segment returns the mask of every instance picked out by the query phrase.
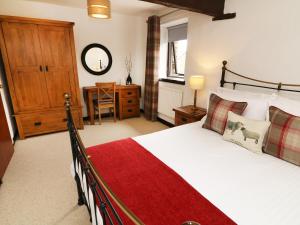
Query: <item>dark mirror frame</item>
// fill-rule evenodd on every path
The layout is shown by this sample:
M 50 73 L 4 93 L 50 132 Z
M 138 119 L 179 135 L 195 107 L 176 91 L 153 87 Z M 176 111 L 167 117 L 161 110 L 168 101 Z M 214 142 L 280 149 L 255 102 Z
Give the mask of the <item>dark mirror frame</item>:
M 103 75 L 108 72 L 111 68 L 112 64 L 112 56 L 110 52 L 106 47 L 102 45 L 97 43 L 93 43 L 86 46 L 83 50 L 81 56 L 81 60 L 82 64 L 86 71 L 87 71 L 91 74 L 96 75 L 98 76 Z M 107 54 L 108 58 L 108 64 L 106 68 L 104 70 L 100 71 L 95 71 L 90 68 L 87 66 L 85 58 L 88 51 L 93 48 L 99 48 L 101 49 Z

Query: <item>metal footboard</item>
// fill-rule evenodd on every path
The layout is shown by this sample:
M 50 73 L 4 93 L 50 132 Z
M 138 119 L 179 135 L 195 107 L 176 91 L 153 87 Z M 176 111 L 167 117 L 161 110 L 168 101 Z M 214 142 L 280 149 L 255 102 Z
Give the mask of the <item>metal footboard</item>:
M 124 206 L 120 200 L 118 200 L 105 184 L 105 182 L 99 177 L 92 164 L 76 128 L 73 119 L 71 111 L 71 103 L 69 94 L 65 94 L 65 105 L 67 117 L 67 125 L 69 133 L 71 145 L 73 159 L 74 177 L 76 182 L 78 194 L 78 205 L 85 205 L 87 208 L 90 215 L 90 219 L 93 225 L 122 225 L 124 224 L 111 202 L 111 199 L 135 225 L 144 225 L 144 223 L 137 218 L 129 209 Z M 200 225 L 199 223 L 191 221 L 186 221 L 181 225 Z
M 82 206 L 82 204 L 86 206 L 90 215 L 90 219 L 93 225 L 123 225 L 122 221 L 112 204 L 108 196 L 106 188 L 101 180 L 98 176 L 93 166 L 90 161 L 85 148 L 79 135 L 74 123 L 71 111 L 70 95 L 65 93 L 65 105 L 67 117 L 67 125 L 69 133 L 71 145 L 73 160 L 74 177 L 76 182 L 78 194 L 78 205 Z

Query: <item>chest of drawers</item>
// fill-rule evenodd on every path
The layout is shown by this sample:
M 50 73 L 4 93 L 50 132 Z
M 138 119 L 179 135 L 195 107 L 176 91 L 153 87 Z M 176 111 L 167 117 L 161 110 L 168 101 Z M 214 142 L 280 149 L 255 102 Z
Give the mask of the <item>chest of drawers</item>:
M 118 104 L 119 112 L 119 116 L 120 120 L 133 117 L 137 117 L 140 116 L 140 86 L 134 85 L 129 85 L 127 86 L 122 86 L 119 90 L 119 96 L 118 100 L 119 100 Z

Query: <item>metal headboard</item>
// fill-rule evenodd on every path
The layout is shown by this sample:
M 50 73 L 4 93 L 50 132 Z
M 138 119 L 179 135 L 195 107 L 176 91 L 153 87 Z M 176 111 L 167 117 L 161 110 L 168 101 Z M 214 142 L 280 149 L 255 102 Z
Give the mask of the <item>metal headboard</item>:
M 300 84 L 294 84 L 278 83 L 272 82 L 256 79 L 254 79 L 250 77 L 236 73 L 226 67 L 227 63 L 227 61 L 223 61 L 222 74 L 220 84 L 221 87 L 224 87 L 225 84 L 229 84 L 233 85 L 233 89 L 235 89 L 237 85 L 242 86 L 254 87 L 268 89 L 280 91 L 296 92 L 300 93 L 300 90 L 289 89 L 292 87 L 296 88 L 300 88 Z M 257 85 L 248 83 L 236 82 L 232 81 L 228 81 L 224 78 L 226 78 L 226 72 L 230 72 L 229 73 L 241 78 L 251 81 L 253 81 L 261 84 L 262 85 Z

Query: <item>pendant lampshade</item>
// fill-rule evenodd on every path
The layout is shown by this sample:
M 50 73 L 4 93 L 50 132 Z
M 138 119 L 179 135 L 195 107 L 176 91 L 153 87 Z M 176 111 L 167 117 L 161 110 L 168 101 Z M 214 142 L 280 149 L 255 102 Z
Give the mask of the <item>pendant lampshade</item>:
M 111 12 L 110 1 L 108 0 L 87 0 L 88 14 L 91 17 L 98 18 L 107 19 L 111 18 Z

